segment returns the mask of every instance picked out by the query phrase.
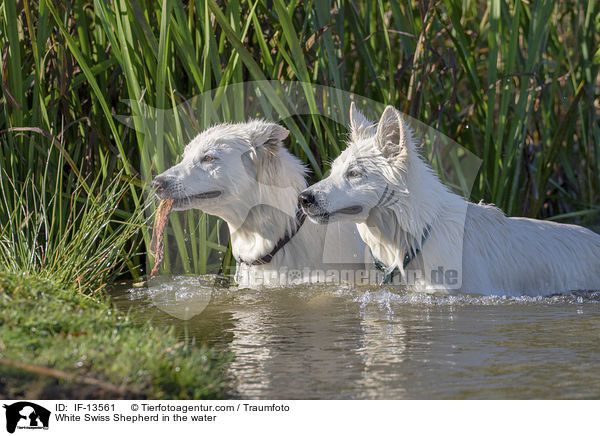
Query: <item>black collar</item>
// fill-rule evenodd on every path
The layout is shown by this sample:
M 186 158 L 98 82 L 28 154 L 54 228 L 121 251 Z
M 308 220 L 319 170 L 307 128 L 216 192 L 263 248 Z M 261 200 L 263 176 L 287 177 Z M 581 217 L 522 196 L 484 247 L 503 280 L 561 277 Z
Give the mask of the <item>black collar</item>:
M 416 248 L 412 248 L 406 252 L 403 261 L 403 270 L 406 270 L 406 267 L 411 263 L 414 258 L 418 256 L 423 246 L 427 240 L 431 232 L 431 225 L 427 225 L 424 231 L 420 246 Z M 392 283 L 394 275 L 400 271 L 396 266 L 392 271 L 386 272 L 388 268 L 378 259 L 371 253 L 373 257 L 376 268 L 385 273 L 383 281 L 383 284 L 387 284 Z
M 263 256 L 252 261 L 248 261 L 236 257 L 236 261 L 240 263 L 244 263 L 250 266 L 262 265 L 270 263 L 273 258 L 277 252 L 287 244 L 295 235 L 300 229 L 305 221 L 306 217 L 307 217 L 299 204 L 296 209 L 295 218 L 295 227 L 291 231 L 286 233 L 283 237 L 279 239 L 271 251 Z

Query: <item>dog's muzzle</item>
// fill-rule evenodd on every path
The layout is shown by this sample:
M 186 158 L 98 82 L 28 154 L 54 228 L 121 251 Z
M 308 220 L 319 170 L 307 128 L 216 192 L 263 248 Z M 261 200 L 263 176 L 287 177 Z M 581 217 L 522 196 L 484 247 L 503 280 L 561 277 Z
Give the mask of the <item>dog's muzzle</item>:
M 207 191 L 196 194 L 182 196 L 181 193 L 176 192 L 177 190 L 173 188 L 172 181 L 168 176 L 160 175 L 153 179 L 151 186 L 156 189 L 155 193 L 159 199 L 163 200 L 168 199 L 174 199 L 176 202 L 174 207 L 183 207 L 190 204 L 195 200 L 200 200 L 213 199 L 219 197 L 223 192 L 219 190 L 215 190 Z
M 327 211 L 321 206 L 320 202 L 310 190 L 305 190 L 299 194 L 298 201 L 306 215 L 313 220 L 322 223 L 327 223 L 332 216 L 341 214 L 350 215 L 357 215 L 363 211 L 363 207 L 358 205 L 351 206 L 339 209 L 332 212 Z
M 298 202 L 306 215 L 313 220 L 323 223 L 328 221 L 329 215 L 326 211 L 322 209 L 317 200 L 314 194 L 309 190 L 305 190 L 299 194 L 298 198 Z

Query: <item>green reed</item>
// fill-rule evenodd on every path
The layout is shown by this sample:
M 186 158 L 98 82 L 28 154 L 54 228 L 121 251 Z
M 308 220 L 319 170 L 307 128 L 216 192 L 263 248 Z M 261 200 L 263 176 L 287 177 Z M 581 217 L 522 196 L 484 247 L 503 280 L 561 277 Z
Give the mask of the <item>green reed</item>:
M 24 0 L 0 4 L 0 37 L 2 53 L 2 113 L 0 117 L 2 193 L 9 200 L 0 219 L 4 227 L 17 225 L 9 211 L 23 201 L 32 212 L 37 197 L 23 195 L 24 185 L 36 190 L 36 196 L 56 199 L 56 231 L 67 231 L 70 215 L 85 207 L 87 196 L 98 196 L 98 183 L 92 187 L 89 179 L 99 179 L 106 190 L 112 178 L 121 177 L 126 188 L 116 210 L 123 216 L 138 215 L 150 193 L 145 182 L 174 163 L 194 133 L 215 121 L 244 118 L 244 110 L 223 95 L 224 85 L 259 80 L 293 81 L 337 87 L 396 107 L 449 136 L 484 160 L 472 191 L 472 199 L 496 203 L 509 214 L 561 218 L 591 219 L 598 216 L 600 189 L 600 7 L 598 1 L 469 1 L 387 2 L 247 0 L 131 1 L 56 2 Z M 231 261 L 226 234 L 216 218 L 194 211 L 171 214 L 165 267 L 174 271 L 212 272 Z M 313 87 L 299 86 L 311 114 L 284 118 L 283 123 L 291 130 L 290 148 L 313 170 L 312 180 L 320 179 L 342 147 L 347 129 L 318 114 Z M 216 89 L 212 103 L 198 110 L 200 120 L 184 110 L 188 98 Z M 263 98 L 276 114 L 285 111 L 275 85 L 266 89 Z M 144 268 L 145 256 L 132 253 L 119 257 L 133 274 Z M 52 186 L 43 179 L 46 165 L 61 173 Z M 140 236 L 149 244 L 148 228 Z M 75 191 L 79 201 L 69 201 Z M 128 122 L 119 117 L 132 115 Z

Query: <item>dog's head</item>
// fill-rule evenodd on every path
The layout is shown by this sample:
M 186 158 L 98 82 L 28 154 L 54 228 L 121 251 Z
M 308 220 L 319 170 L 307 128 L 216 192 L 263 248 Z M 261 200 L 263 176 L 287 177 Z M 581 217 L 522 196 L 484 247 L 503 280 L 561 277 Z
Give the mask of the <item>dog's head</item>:
M 287 129 L 277 124 L 258 120 L 243 123 L 217 125 L 206 130 L 193 139 L 185 148 L 181 162 L 155 177 L 152 183 L 159 199 L 174 199 L 174 210 L 197 209 L 222 217 L 224 210 L 236 203 L 233 207 L 237 207 L 240 197 L 250 202 L 264 186 L 281 183 L 277 178 L 277 168 L 281 160 L 281 146 L 289 133 Z
M 299 200 L 304 210 L 312 220 L 321 223 L 336 220 L 344 220 L 356 222 L 365 222 L 374 208 L 390 206 L 402 201 L 408 194 L 407 175 L 411 157 L 415 153 L 412 134 L 399 112 L 390 105 L 386 108 L 376 126 L 362 115 L 352 102 L 350 113 L 350 121 L 351 139 L 347 147 L 333 163 L 330 176 L 305 190 L 299 195 Z

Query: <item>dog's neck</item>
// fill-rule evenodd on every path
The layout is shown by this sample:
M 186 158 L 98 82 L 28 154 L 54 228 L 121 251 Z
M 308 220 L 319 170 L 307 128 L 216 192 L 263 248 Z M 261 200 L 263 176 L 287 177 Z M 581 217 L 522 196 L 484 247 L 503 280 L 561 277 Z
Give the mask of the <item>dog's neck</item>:
M 296 220 L 297 196 L 306 186 L 303 166 L 283 148 L 278 153 L 279 155 L 275 165 L 270 169 L 271 173 L 266 177 L 258 177 L 262 182 L 253 180 L 250 188 L 245 190 L 245 194 L 233 208 L 225 213 L 223 217 L 228 224 L 231 236 L 232 250 L 234 256 L 247 262 L 251 262 L 260 258 L 270 252 L 280 239 L 292 234 L 296 229 L 297 225 Z
M 372 209 L 366 222 L 358 224 L 357 228 L 361 237 L 370 248 L 373 256 L 391 270 L 397 267 L 402 270 L 405 257 L 407 253 L 414 253 L 420 250 L 430 231 L 434 231 L 438 228 L 457 220 L 455 214 L 462 214 L 464 200 L 448 190 L 421 158 L 416 158 L 410 165 L 412 173 L 407 178 L 407 188 L 408 194 L 399 194 L 397 201 L 391 206 L 382 205 Z M 400 187 L 396 186 L 396 192 L 400 192 Z M 393 182 L 390 189 L 394 189 Z

